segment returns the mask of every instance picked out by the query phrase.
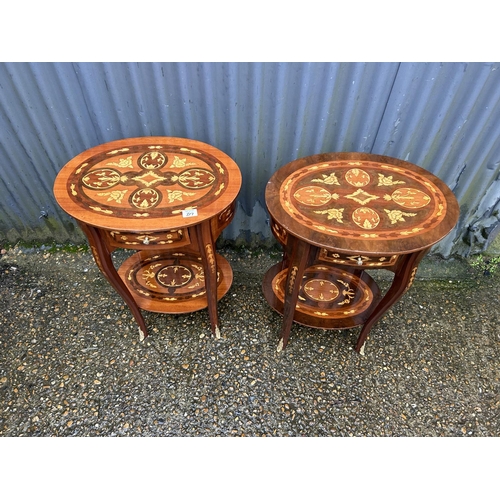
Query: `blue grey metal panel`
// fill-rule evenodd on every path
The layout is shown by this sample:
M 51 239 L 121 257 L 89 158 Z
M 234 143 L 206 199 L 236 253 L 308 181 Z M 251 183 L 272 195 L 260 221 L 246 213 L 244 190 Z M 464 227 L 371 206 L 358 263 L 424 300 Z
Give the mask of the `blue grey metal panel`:
M 264 204 L 263 194 L 266 181 L 279 166 L 300 156 L 331 150 L 370 150 L 397 70 L 398 64 L 316 64 L 286 63 L 240 64 L 236 63 L 108 64 L 87 64 L 74 65 L 100 142 L 137 135 L 167 135 L 195 138 L 212 144 L 234 157 L 242 169 L 243 183 L 240 201 L 246 212 L 251 212 L 256 200 Z M 368 89 L 373 87 L 379 96 L 375 102 Z
M 455 230 L 435 248 L 445 255 L 453 251 L 465 253 L 462 240 L 472 222 L 489 216 L 500 199 L 500 187 L 497 180 L 500 170 L 500 63 L 403 63 L 400 68 L 372 152 L 398 157 L 419 165 L 438 176 L 452 188 L 461 206 L 461 218 Z
M 455 231 L 437 249 L 442 253 L 465 252 L 469 225 L 474 224 L 481 230 L 486 219 L 490 222 L 500 198 L 499 177 L 500 75 L 498 63 L 276 63 L 0 63 L 0 240 L 84 240 L 72 219 L 59 209 L 52 195 L 52 185 L 57 172 L 73 156 L 94 145 L 119 138 L 149 135 L 165 135 L 187 137 L 211 143 L 233 157 L 241 167 L 243 180 L 237 216 L 223 235 L 229 239 L 250 241 L 271 237 L 266 221 L 264 194 L 266 182 L 280 166 L 299 157 L 326 151 L 362 151 L 399 157 L 420 165 L 442 178 L 455 192 L 461 206 L 461 219 Z M 49 211 L 49 218 L 39 218 L 41 210 Z
M 0 64 L 0 128 L 1 132 L 0 149 L 1 194 L 0 199 L 1 218 L 0 223 L 0 238 L 32 240 L 67 237 L 66 231 L 60 229 L 59 221 L 41 221 L 39 217 L 42 210 L 50 209 L 53 216 L 57 213 L 51 191 L 55 176 L 62 165 L 85 146 L 85 140 L 93 131 L 87 118 L 85 103 L 77 90 L 78 86 L 72 65 L 15 63 L 17 64 Z

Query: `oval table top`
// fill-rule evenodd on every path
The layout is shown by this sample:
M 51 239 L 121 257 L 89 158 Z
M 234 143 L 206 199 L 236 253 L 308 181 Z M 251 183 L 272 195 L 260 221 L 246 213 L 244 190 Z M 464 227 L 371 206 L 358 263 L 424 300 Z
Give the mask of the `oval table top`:
M 150 231 L 192 226 L 219 214 L 235 200 L 241 186 L 241 173 L 236 163 L 228 155 L 211 145 L 198 141 L 184 138 L 154 136 L 123 139 L 109 142 L 89 149 L 81 153 L 68 162 L 57 175 L 54 185 L 54 194 L 57 201 L 66 212 L 78 220 L 91 225 L 111 230 Z
M 364 153 L 325 153 L 298 159 L 287 164 L 274 173 L 267 185 L 265 196 L 268 210 L 273 219 L 291 234 L 316 246 L 336 251 L 362 252 L 366 254 L 404 254 L 428 248 L 446 236 L 457 223 L 459 212 L 457 200 L 447 185 L 437 177 L 424 169 L 400 159 Z

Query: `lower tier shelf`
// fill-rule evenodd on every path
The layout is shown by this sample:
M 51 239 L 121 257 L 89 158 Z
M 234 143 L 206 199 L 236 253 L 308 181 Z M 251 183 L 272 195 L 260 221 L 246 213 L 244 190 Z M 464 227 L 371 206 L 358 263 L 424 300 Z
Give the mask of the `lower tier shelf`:
M 173 314 L 189 313 L 206 308 L 208 304 L 206 294 L 204 269 L 200 255 L 192 252 L 160 252 L 142 251 L 134 254 L 125 261 L 117 271 L 133 296 L 137 304 L 141 309 L 153 312 Z M 232 284 L 233 276 L 232 270 L 227 260 L 216 253 L 217 271 L 217 300 L 221 299 L 227 292 Z
M 380 289 L 373 279 L 365 272 L 355 275 L 350 273 L 345 270 L 324 264 L 316 264 L 307 268 L 303 274 L 293 320 L 306 326 L 324 329 L 339 329 L 350 328 L 363 324 L 373 311 L 380 299 Z M 263 285 L 263 293 L 270 306 L 279 313 L 283 315 L 284 308 L 285 290 L 288 268 L 282 269 L 282 263 L 278 263 L 269 269 L 264 276 Z

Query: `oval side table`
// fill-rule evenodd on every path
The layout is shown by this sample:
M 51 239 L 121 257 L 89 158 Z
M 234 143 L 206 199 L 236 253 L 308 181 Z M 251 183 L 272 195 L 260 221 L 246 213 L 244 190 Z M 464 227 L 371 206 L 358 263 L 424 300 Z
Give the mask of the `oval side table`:
M 343 329 L 362 325 L 355 349 L 360 352 L 373 325 L 399 300 L 412 284 L 420 261 L 434 244 L 446 236 L 458 221 L 459 207 L 455 197 L 446 184 L 429 172 L 411 163 L 390 157 L 361 153 L 325 153 L 294 160 L 276 171 L 267 184 L 265 196 L 273 234 L 283 247 L 283 260 L 267 271 L 263 281 L 263 292 L 270 306 L 283 315 L 278 351 L 286 347 L 293 321 L 312 327 L 327 329 Z M 385 269 L 394 273 L 392 284 L 383 297 L 376 283 L 367 273 L 367 269 Z
M 215 241 L 234 216 L 236 199 L 241 186 L 241 174 L 237 165 L 229 156 L 213 146 L 190 139 L 152 136 L 126 139 L 109 142 L 89 149 L 76 156 L 63 167 L 55 179 L 54 194 L 59 205 L 76 220 L 88 239 L 93 256 L 99 269 L 127 304 L 139 326 L 140 340 L 147 336 L 147 329 L 140 309 L 164 313 L 187 313 L 208 307 L 212 333 L 220 338 L 217 309 L 217 302 L 229 289 L 233 277 L 230 264 L 215 251 Z M 129 248 L 137 251 L 116 270 L 110 255 L 117 248 Z

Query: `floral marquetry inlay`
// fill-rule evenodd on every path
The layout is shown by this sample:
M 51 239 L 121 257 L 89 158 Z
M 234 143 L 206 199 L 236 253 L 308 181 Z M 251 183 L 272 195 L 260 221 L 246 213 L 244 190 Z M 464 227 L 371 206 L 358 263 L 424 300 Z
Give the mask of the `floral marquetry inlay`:
M 72 201 L 83 208 L 90 208 L 96 212 L 126 219 L 132 219 L 140 217 L 159 218 L 177 216 L 186 208 L 196 208 L 199 212 L 202 207 L 213 203 L 223 195 L 229 183 L 228 170 L 221 160 L 208 153 L 167 144 L 131 144 L 130 147 L 99 152 L 81 162 L 68 177 L 67 185 Z
M 119 271 L 121 277 L 130 291 L 138 298 L 142 307 L 147 307 L 147 310 L 159 312 L 180 313 L 197 310 L 207 307 L 207 290 L 206 286 L 207 274 L 204 268 L 201 257 L 198 253 L 187 251 L 180 252 L 160 252 L 156 254 L 152 253 L 136 253 L 128 259 Z M 213 284 L 217 286 L 217 297 L 222 297 L 228 290 L 232 280 L 232 271 L 228 263 L 221 256 L 217 256 L 217 269 Z
M 304 271 L 301 282 L 296 310 L 314 316 L 320 316 L 326 320 L 350 317 L 352 318 L 366 311 L 371 305 L 373 298 L 373 291 L 360 278 L 328 265 L 313 265 Z M 287 282 L 288 269 L 283 269 L 273 277 L 271 291 L 283 305 L 285 298 L 285 289 Z M 299 278 L 294 274 L 294 279 Z
M 367 160 L 355 162 L 335 160 L 306 166 L 293 171 L 281 182 L 280 197 L 281 206 L 292 218 L 317 231 L 342 237 L 365 239 L 396 239 L 408 237 L 417 233 L 422 234 L 438 226 L 445 216 L 446 199 L 441 191 L 424 176 L 412 170 Z

